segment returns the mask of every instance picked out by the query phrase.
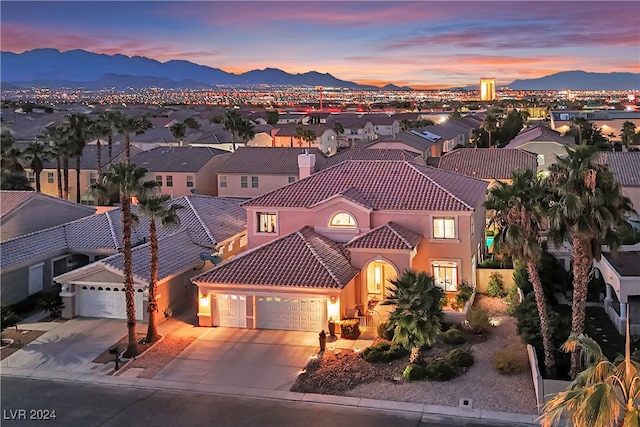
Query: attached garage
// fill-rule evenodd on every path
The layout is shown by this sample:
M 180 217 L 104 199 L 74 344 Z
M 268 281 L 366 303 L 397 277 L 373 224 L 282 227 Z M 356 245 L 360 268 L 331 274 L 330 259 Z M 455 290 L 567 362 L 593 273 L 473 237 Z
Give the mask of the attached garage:
M 114 318 L 119 319 L 126 319 L 126 300 L 124 288 L 122 286 L 110 287 L 106 287 L 79 285 L 77 287 L 78 292 L 77 315 L 88 317 Z M 135 293 L 136 320 L 143 320 L 143 294 L 142 289 L 138 289 Z
M 319 331 L 327 328 L 327 298 L 283 297 L 263 297 L 261 296 L 256 298 L 256 328 L 261 329 L 294 330 L 303 331 Z
M 217 318 L 213 325 L 222 326 L 246 328 L 246 296 L 242 295 L 220 294 L 215 295 L 215 303 Z

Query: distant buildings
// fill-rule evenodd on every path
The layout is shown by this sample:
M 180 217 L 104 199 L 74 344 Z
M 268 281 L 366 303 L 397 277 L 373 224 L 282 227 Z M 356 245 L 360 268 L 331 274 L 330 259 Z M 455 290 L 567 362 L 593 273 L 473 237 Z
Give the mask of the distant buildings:
M 491 101 L 495 100 L 495 77 L 489 78 L 482 77 L 480 80 L 480 87 L 481 101 Z

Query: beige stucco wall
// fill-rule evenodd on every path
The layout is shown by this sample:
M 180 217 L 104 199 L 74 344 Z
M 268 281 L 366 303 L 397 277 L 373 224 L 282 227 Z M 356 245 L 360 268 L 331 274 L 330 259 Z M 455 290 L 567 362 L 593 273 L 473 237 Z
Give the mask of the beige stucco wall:
M 218 195 L 222 197 L 237 197 L 246 198 L 255 197 L 289 184 L 289 178 L 292 177 L 298 181 L 298 174 L 286 175 L 267 175 L 245 174 L 229 174 L 225 173 L 218 176 Z M 247 176 L 247 188 L 241 188 L 241 176 Z M 226 177 L 227 187 L 220 187 L 220 179 L 222 176 Z M 252 177 L 258 177 L 258 188 L 252 188 Z
M 622 194 L 627 197 L 630 198 L 634 208 L 636 212 L 640 215 L 640 187 L 622 187 Z
M 476 271 L 476 292 L 484 294 L 488 293 L 487 292 L 487 287 L 490 279 L 490 275 L 494 273 L 499 273 L 503 281 L 505 292 L 512 288 L 515 284 L 513 277 L 514 269 L 494 269 L 478 268 Z
M 274 142 L 272 137 L 268 133 L 262 132 L 261 133 L 257 133 L 253 139 L 247 142 L 247 146 L 254 147 L 270 147 L 274 146 Z
M 532 141 L 517 148 L 539 155 L 540 154 L 544 155 L 544 165 L 538 165 L 538 172 L 546 171 L 551 164 L 555 163 L 556 159 L 556 156 L 566 156 L 567 154 L 565 146 L 554 142 L 538 142 Z

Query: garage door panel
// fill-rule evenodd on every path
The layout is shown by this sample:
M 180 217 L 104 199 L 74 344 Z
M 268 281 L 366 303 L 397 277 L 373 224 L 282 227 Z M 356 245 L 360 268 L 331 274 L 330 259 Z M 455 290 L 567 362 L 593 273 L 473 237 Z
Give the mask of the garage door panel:
M 246 327 L 246 296 L 242 295 L 218 294 L 220 295 L 216 295 L 216 307 L 218 315 L 218 326 L 237 327 Z
M 126 295 L 121 287 L 117 287 L 101 289 L 100 287 L 90 286 L 79 286 L 77 312 L 78 316 L 109 318 L 126 319 Z M 136 320 L 143 320 L 143 292 L 135 292 L 134 299 L 136 310 Z
M 322 298 L 311 298 L 291 297 L 287 298 L 273 297 L 258 297 L 256 305 L 256 315 L 257 319 L 256 324 L 258 328 L 267 329 L 297 330 L 302 331 L 319 331 L 326 328 L 326 299 Z

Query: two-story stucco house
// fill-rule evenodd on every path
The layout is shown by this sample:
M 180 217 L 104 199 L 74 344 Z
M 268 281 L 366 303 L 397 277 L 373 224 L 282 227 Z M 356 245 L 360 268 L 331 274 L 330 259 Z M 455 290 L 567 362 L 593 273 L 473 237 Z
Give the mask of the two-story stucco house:
M 329 126 L 325 124 L 307 125 L 295 124 L 297 125 L 287 124 L 287 125 L 276 127 L 272 130 L 273 142 L 273 147 L 299 147 L 316 148 L 328 155 L 332 155 L 336 153 L 338 148 L 338 140 L 336 132 Z M 297 129 L 300 128 L 304 130 L 312 131 L 316 136 L 315 140 L 311 141 L 305 141 L 298 136 Z
M 536 154 L 538 159 L 538 172 L 542 172 L 548 170 L 549 166 L 555 162 L 558 157 L 563 157 L 567 155 L 566 148 L 573 149 L 575 146 L 575 139 L 570 136 L 563 136 L 558 132 L 543 125 L 539 125 L 535 127 L 524 129 L 503 148 L 506 149 L 521 149 Z
M 381 160 L 348 160 L 246 202 L 248 251 L 224 264 L 192 279 L 199 289 L 198 315 L 200 325 L 251 328 L 318 331 L 326 328 L 327 321 L 368 314 L 384 316 L 383 308 L 379 304 L 384 298 L 391 281 L 408 269 L 432 273 L 437 284 L 447 291 L 455 291 L 461 281 L 475 283 L 475 265 L 481 254 L 484 235 L 485 211 L 483 206 L 487 185 L 485 181 L 405 161 Z

